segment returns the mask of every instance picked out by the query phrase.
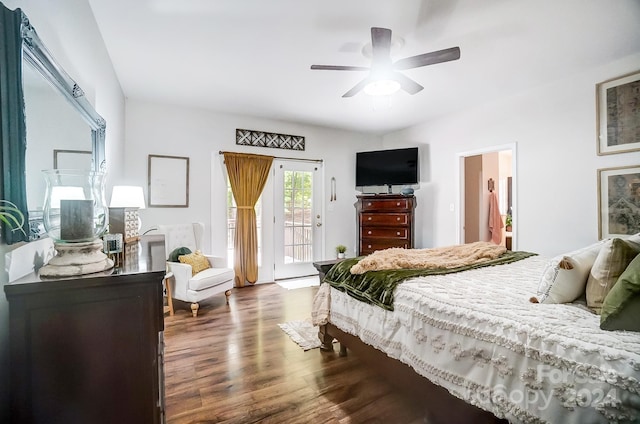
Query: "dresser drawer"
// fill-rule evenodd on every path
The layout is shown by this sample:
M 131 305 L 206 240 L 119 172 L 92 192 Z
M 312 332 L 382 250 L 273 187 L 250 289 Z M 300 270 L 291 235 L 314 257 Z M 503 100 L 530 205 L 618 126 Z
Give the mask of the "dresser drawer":
M 363 199 L 361 207 L 362 211 L 377 210 L 391 210 L 395 211 L 400 210 L 412 210 L 412 199 L 400 198 L 402 199 Z
M 411 220 L 411 215 L 408 213 L 360 213 L 360 226 L 374 226 L 378 225 L 387 226 L 393 226 L 397 225 L 401 226 L 405 225 L 409 225 Z
M 402 248 L 410 248 L 408 241 L 396 240 L 382 240 L 370 239 L 362 238 L 360 244 L 359 249 L 360 255 L 367 255 L 372 253 L 377 250 L 383 250 L 389 248 L 395 247 Z
M 395 228 L 366 227 L 363 226 L 361 232 L 361 236 L 363 239 L 368 238 L 391 238 L 401 240 L 408 240 L 410 232 L 408 228 L 403 227 Z

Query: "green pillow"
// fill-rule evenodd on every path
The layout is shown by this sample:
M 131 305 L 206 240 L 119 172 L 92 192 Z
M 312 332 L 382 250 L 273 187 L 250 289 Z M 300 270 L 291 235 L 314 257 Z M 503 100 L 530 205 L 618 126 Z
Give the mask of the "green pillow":
M 623 330 L 640 332 L 640 321 L 638 318 L 640 315 L 640 255 L 637 255 L 631 262 L 619 278 L 604 300 L 602 307 L 600 328 L 606 330 Z
M 191 254 L 192 252 L 189 248 L 185 247 L 181 247 L 174 249 L 170 254 L 167 261 L 174 262 L 179 262 L 179 261 L 178 257 L 184 255 Z

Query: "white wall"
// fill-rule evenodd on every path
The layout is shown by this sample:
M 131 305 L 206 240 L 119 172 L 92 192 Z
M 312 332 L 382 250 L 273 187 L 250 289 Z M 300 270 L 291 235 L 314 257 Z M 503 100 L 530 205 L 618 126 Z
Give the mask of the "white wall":
M 222 157 L 218 154 L 219 150 L 278 156 L 324 160 L 324 204 L 325 208 L 323 225 L 325 230 L 324 258 L 334 258 L 336 244 L 345 244 L 353 253 L 356 245 L 355 188 L 355 152 L 365 150 L 374 150 L 381 147 L 381 137 L 358 133 L 292 123 L 225 114 L 173 105 L 164 105 L 138 100 L 127 100 L 126 115 L 127 129 L 126 152 L 126 183 L 143 186 L 147 197 L 147 163 L 149 154 L 190 157 L 189 208 L 147 208 L 140 212 L 144 231 L 163 223 L 170 224 L 174 223 L 200 221 L 205 223 L 207 236 L 205 246 L 211 246 L 211 253 L 226 256 L 226 184 Z M 279 149 L 239 146 L 235 144 L 235 132 L 237 128 L 305 136 L 305 148 L 303 152 Z M 337 201 L 329 203 L 331 177 L 336 177 Z
M 638 70 L 640 63 L 640 53 L 618 61 L 587 69 L 577 75 L 566 75 L 546 85 L 506 98 L 385 136 L 383 145 L 390 147 L 400 143 L 424 143 L 422 147 L 429 151 L 429 161 L 422 161 L 421 170 L 430 177 L 422 181 L 422 189 L 416 191 L 420 208 L 417 212 L 417 241 L 421 246 L 428 247 L 456 244 L 458 204 L 458 153 L 513 143 L 517 143 L 517 157 L 513 158 L 517 166 L 517 214 L 517 249 L 547 254 L 556 254 L 595 242 L 598 237 L 597 196 L 597 168 L 640 164 L 639 152 L 604 156 L 596 156 L 596 134 L 595 85 L 599 82 Z M 450 204 L 455 204 L 455 211 L 450 211 Z
M 87 0 L 58 0 L 54 2 L 39 0 L 3 0 L 4 5 L 10 9 L 22 8 L 40 37 L 53 55 L 67 72 L 82 88 L 99 113 L 107 121 L 106 138 L 106 154 L 110 177 L 116 177 L 122 173 L 122 154 L 124 139 L 124 97 Z M 0 422 L 8 422 L 8 306 L 3 289 L 0 293 Z M 0 285 L 4 286 L 8 280 L 5 271 L 5 253 L 16 247 L 0 244 Z

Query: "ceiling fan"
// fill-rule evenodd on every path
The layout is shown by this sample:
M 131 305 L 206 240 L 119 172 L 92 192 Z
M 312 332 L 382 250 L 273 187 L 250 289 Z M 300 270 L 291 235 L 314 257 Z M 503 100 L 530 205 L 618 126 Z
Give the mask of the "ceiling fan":
M 369 75 L 344 94 L 342 97 L 352 97 L 363 89 L 367 94 L 378 95 L 391 94 L 401 88 L 408 93 L 413 95 L 425 88 L 399 71 L 460 59 L 460 48 L 456 47 L 435 51 L 401 59 L 392 63 L 390 52 L 392 30 L 385 28 L 371 27 L 372 48 L 372 62 L 370 67 L 331 65 L 311 65 L 312 70 L 368 71 Z

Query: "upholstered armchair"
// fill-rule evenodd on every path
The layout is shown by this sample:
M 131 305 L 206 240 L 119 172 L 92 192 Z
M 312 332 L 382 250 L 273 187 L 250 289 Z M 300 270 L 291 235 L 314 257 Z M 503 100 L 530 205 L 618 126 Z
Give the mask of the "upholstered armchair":
M 211 267 L 193 274 L 191 264 L 167 261 L 168 272 L 173 273 L 173 277 L 167 279 L 166 284 L 170 284 L 171 296 L 176 299 L 191 303 L 191 309 L 194 317 L 197 316 L 200 301 L 225 292 L 227 304 L 228 304 L 235 277 L 234 271 L 226 266 L 225 258 L 205 255 Z M 181 247 L 186 247 L 192 251 L 201 250 L 202 241 L 204 232 L 204 223 L 191 223 L 193 224 L 158 225 L 158 231 L 165 235 L 165 246 L 167 259 L 174 250 Z

